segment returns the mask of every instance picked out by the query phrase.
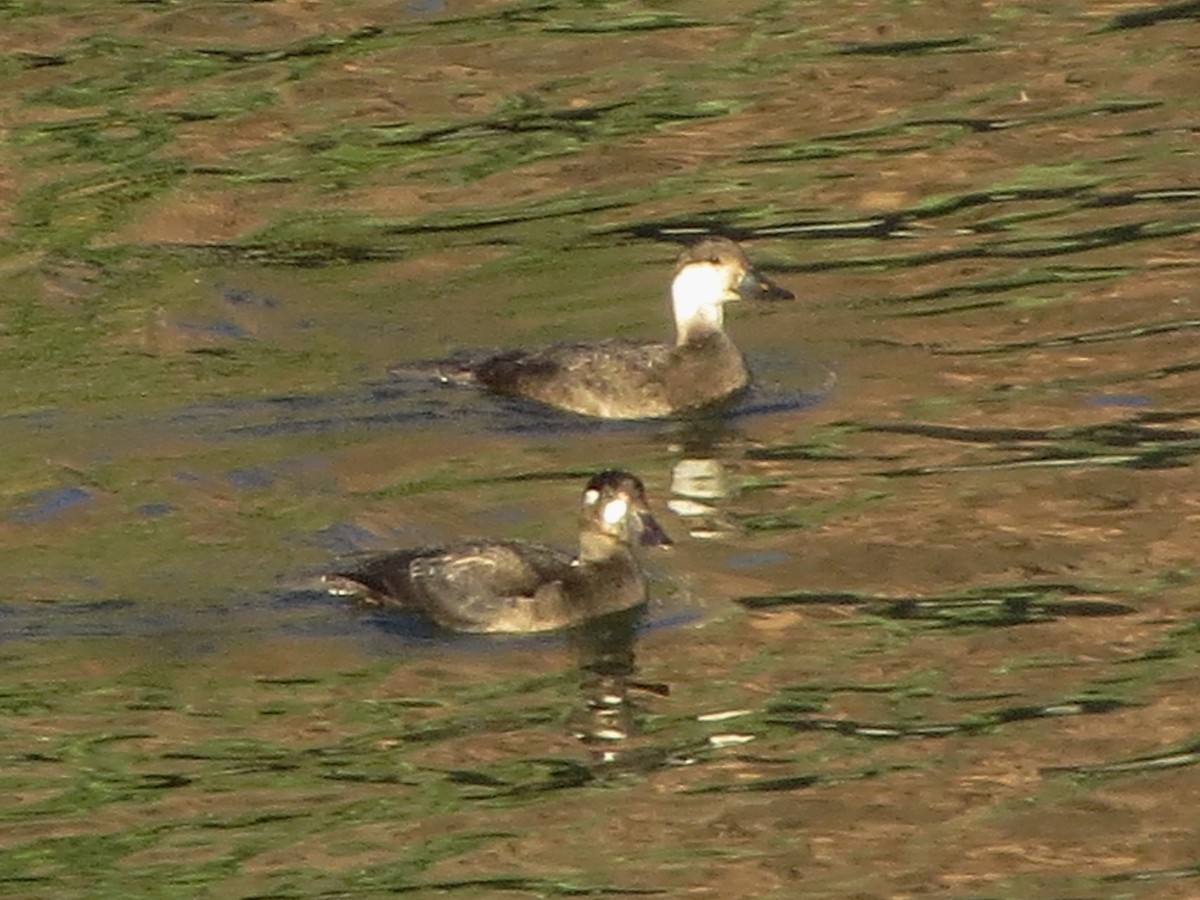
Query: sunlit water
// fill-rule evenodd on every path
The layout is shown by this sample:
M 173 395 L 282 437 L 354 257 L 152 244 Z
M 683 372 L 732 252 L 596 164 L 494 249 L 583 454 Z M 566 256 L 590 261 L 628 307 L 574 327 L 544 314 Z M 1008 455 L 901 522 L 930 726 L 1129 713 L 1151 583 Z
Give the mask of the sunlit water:
M 0 694 L 0 892 L 16 896 L 334 896 L 416 892 L 698 896 L 1194 896 L 1200 856 L 1193 835 L 1196 734 L 1197 355 L 1200 206 L 1194 5 L 904 6 L 456 3 L 432 3 L 0 9 L 5 148 L 0 156 L 0 363 L 9 401 L 2 415 L 0 650 L 9 676 Z M 443 634 L 418 617 L 367 615 L 313 589 L 313 576 L 357 554 L 486 534 L 572 545 L 578 490 L 589 473 L 612 465 L 640 473 L 676 548 L 647 557 L 654 597 L 645 612 L 576 633 L 501 640 Z M 391 365 L 473 349 L 596 337 L 667 338 L 666 284 L 679 242 L 708 231 L 730 235 L 799 300 L 729 309 L 728 326 L 756 374 L 756 387 L 728 414 L 702 421 L 602 423 L 388 372 Z

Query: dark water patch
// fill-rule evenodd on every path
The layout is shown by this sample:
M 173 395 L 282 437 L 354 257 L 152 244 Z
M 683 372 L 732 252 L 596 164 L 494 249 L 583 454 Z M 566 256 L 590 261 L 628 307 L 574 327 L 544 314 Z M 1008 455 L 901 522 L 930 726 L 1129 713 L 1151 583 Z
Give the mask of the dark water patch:
M 682 29 L 708 26 L 713 23 L 672 12 L 659 11 L 639 13 L 591 22 L 550 22 L 543 26 L 544 31 L 551 32 L 593 34 L 602 34 L 653 31 L 667 29 Z
M 198 254 L 226 262 L 240 262 L 271 266 L 285 266 L 299 268 L 319 268 L 340 264 L 401 260 L 407 256 L 408 251 L 401 247 L 374 245 L 366 243 L 341 243 L 335 240 L 294 240 L 283 239 L 276 241 L 248 241 L 236 243 L 215 242 L 200 244 L 177 243 L 158 246 L 161 251 L 176 254 Z
M 1000 117 L 937 115 L 902 120 L 883 125 L 811 136 L 802 141 L 761 144 L 751 149 L 743 161 L 751 163 L 799 162 L 829 158 L 849 158 L 856 155 L 879 156 L 895 156 L 923 150 L 934 150 L 940 138 L 901 147 L 869 143 L 877 140 L 904 137 L 930 129 L 944 130 L 949 129 L 978 133 L 994 132 L 1070 120 L 1084 120 L 1095 115 L 1115 115 L 1147 111 L 1163 106 L 1163 101 L 1157 100 L 1117 100 L 1060 108 L 1053 111 L 1022 116 Z
M 1064 120 L 1083 119 L 1098 115 L 1117 115 L 1156 109 L 1164 105 L 1162 100 L 1114 100 L 1064 107 L 1048 112 L 1024 116 L 989 119 L 980 117 L 944 117 L 938 116 L 905 120 L 892 125 L 824 136 L 817 139 L 837 141 L 889 135 L 913 128 L 950 125 L 966 128 L 971 131 L 994 131 Z
M 716 210 L 699 217 L 650 220 L 611 230 L 630 237 L 669 240 L 685 240 L 703 234 L 717 234 L 741 241 L 764 237 L 814 239 L 906 238 L 923 234 L 914 226 L 991 204 L 1038 203 L 1072 200 L 1077 202 L 1037 212 L 1024 212 L 988 223 L 975 221 L 955 229 L 958 235 L 974 234 L 991 237 L 1012 231 L 1012 226 L 1034 219 L 1058 217 L 1091 207 L 1131 205 L 1174 197 L 1170 190 L 1105 194 L 1096 192 L 1094 181 L 1057 186 L 1000 188 L 931 200 L 906 209 L 866 218 L 838 221 L 816 220 L 784 221 L 766 225 L 740 226 L 744 210 Z M 881 266 L 914 267 L 966 259 L 1034 259 L 1085 252 L 1137 242 L 1191 234 L 1200 229 L 1200 221 L 1165 222 L 1155 219 L 1067 230 L 1056 235 L 1012 236 L 975 245 L 906 254 L 817 260 L 803 263 L 764 263 L 763 271 L 798 273 Z M 1181 201 L 1191 199 L 1189 188 L 1177 197 Z M 1116 274 L 1110 265 L 1104 271 Z
M 972 428 L 925 423 L 871 423 L 837 422 L 830 426 L 840 433 L 896 434 L 985 446 L 1004 457 L 997 459 L 972 459 L 958 463 L 906 466 L 874 470 L 872 474 L 886 478 L 902 478 L 971 471 L 1110 466 L 1153 469 L 1187 467 L 1200 452 L 1200 430 L 1162 427 L 1171 422 L 1196 419 L 1194 412 L 1164 411 L 1162 416 L 1150 412 L 1138 413 L 1126 419 L 1092 425 L 1044 429 L 1016 428 Z M 852 454 L 817 441 L 746 449 L 746 459 L 844 463 L 849 461 L 898 463 L 906 457 L 894 454 Z M 858 502 L 853 499 L 788 511 L 747 518 L 749 528 L 803 527 L 827 514 L 839 504 Z M 875 499 L 874 494 L 863 494 L 861 500 Z
M 326 772 L 319 776 L 325 780 L 361 784 L 381 784 L 395 786 L 417 786 L 419 783 L 395 774 L 381 773 L 339 772 Z
M 8 603 L 0 607 L 0 640 L 17 641 L 81 637 L 98 638 L 173 632 L 190 616 L 186 613 L 147 609 L 128 599 L 108 599 L 81 603 L 60 601 L 25 604 Z
M 1194 765 L 1200 762 L 1200 741 L 1191 741 L 1156 752 L 1111 762 L 1093 763 L 1044 767 L 1041 771 L 1045 774 L 1067 774 L 1093 776 L 1135 774 Z
M 573 217 L 629 206 L 632 199 L 585 196 L 565 199 L 509 210 L 473 210 L 467 213 L 455 212 L 408 221 L 380 222 L 378 217 L 320 214 L 293 217 L 242 241 L 193 243 L 184 241 L 150 246 L 156 252 L 166 255 L 199 258 L 222 264 L 236 263 L 299 268 L 322 268 L 333 265 L 403 260 L 411 254 L 411 247 L 395 243 L 395 237 L 443 233 L 463 233 Z
M 445 773 L 447 779 L 456 784 L 489 787 L 504 787 L 508 785 L 507 781 L 489 774 L 470 770 L 452 770 Z
M 217 284 L 216 288 L 218 295 L 229 304 L 236 306 L 246 306 L 263 309 L 272 309 L 279 306 L 280 302 L 277 297 L 265 294 L 252 290 L 224 284 Z
M 1200 361 L 1187 361 L 1113 375 L 1109 375 L 1098 377 L 1094 376 L 1074 379 L 1059 379 L 1056 384 L 1066 386 L 1075 384 L 1116 383 L 1141 382 L 1165 379 L 1171 376 L 1191 373 L 1200 370 Z
M 496 134 L 565 130 L 572 134 L 579 134 L 579 125 L 598 122 L 605 114 L 631 106 L 634 102 L 622 100 L 613 102 L 560 109 L 535 109 L 511 112 L 461 123 L 417 130 L 408 125 L 389 126 L 376 126 L 374 130 L 383 146 L 425 144 Z
M 337 522 L 314 533 L 312 539 L 320 546 L 337 555 L 347 555 L 366 551 L 378 546 L 381 536 L 372 531 L 352 522 Z
M 471 410 L 454 401 L 459 398 L 452 392 L 441 392 L 436 385 L 414 385 L 414 390 L 378 389 L 369 385 L 354 392 L 339 392 L 321 395 L 279 395 L 263 398 L 230 399 L 185 408 L 165 416 L 167 423 L 196 429 L 205 428 L 201 433 L 212 439 L 273 437 L 294 434 L 337 433 L 352 429 L 369 430 L 400 425 L 425 425 L 460 418 L 466 412 L 472 417 L 490 417 L 490 411 L 482 406 Z M 318 410 L 328 410 L 327 416 L 313 416 Z
M 823 707 L 829 697 L 837 693 L 874 694 L 890 694 L 901 690 L 903 686 L 898 682 L 876 683 L 856 683 L 834 682 L 822 683 L 818 682 L 792 686 L 784 689 L 785 694 L 797 693 L 814 696 L 818 699 L 804 701 L 798 706 L 795 700 L 789 699 L 789 711 L 807 711 L 813 703 L 819 708 Z M 841 596 L 852 597 L 857 595 L 830 595 L 832 601 L 838 603 Z
M 434 891 L 447 892 L 482 889 L 492 891 L 513 891 L 526 892 L 539 896 L 643 896 L 669 894 L 669 890 L 656 888 L 624 887 L 610 883 L 594 884 L 590 885 L 571 878 L 556 879 L 547 877 L 514 875 L 475 878 L 426 881 L 415 883 L 393 883 L 379 886 L 389 894 L 398 894 Z
M 304 586 L 263 595 L 249 594 L 235 600 L 192 598 L 185 609 L 164 612 L 149 605 L 123 600 L 119 606 L 51 603 L 0 607 L 0 639 L 30 637 L 153 636 L 163 632 L 186 638 L 189 634 L 204 638 L 189 649 L 199 657 L 222 649 L 221 634 L 243 636 L 254 634 L 324 639 L 348 638 L 363 656 L 376 657 L 404 654 L 419 648 L 433 648 L 452 657 L 485 657 L 520 652 L 534 654 L 580 644 L 604 619 L 572 629 L 522 635 L 467 634 L 441 629 L 427 617 L 415 611 L 359 607 L 318 587 Z M 669 597 L 633 611 L 635 633 L 679 627 L 697 620 L 695 610 L 677 610 Z M 37 626 L 30 626 L 26 616 L 42 613 Z M 66 608 L 65 617 L 56 617 L 60 605 Z M 12 618 L 5 623 L 5 612 Z
M 821 786 L 829 786 L 881 777 L 897 772 L 913 770 L 914 766 L 902 765 L 873 767 L 855 772 L 841 772 L 834 774 L 801 774 L 786 776 L 775 776 L 747 779 L 732 783 L 721 783 L 701 785 L 684 789 L 683 794 L 731 794 L 791 791 Z
M 728 567 L 735 570 L 744 569 L 755 569 L 767 565 L 773 565 L 785 562 L 791 558 L 792 554 L 779 551 L 753 551 L 730 557 L 724 562 Z
M 234 64 L 260 64 L 328 55 L 348 48 L 358 50 L 361 44 L 384 34 L 384 30 L 376 26 L 365 26 L 342 35 L 324 34 L 309 38 L 284 47 L 272 48 L 222 47 L 200 47 L 193 51 L 200 56 L 212 57 Z
M 836 49 L 834 54 L 848 56 L 917 56 L 950 52 L 959 53 L 965 52 L 974 53 L 983 52 L 996 49 L 981 45 L 978 38 L 966 36 L 935 38 L 850 44 Z
M 727 237 L 740 242 L 747 242 L 758 238 L 787 236 L 816 239 L 835 238 L 857 239 L 870 237 L 883 238 L 897 234 L 910 220 L 908 214 L 900 212 L 851 220 L 836 221 L 814 220 L 766 226 L 750 226 L 739 224 L 746 211 L 739 208 L 726 208 L 709 211 L 701 216 L 675 216 L 604 229 L 599 233 L 614 233 L 629 238 L 690 243 L 709 236 Z M 816 263 L 799 266 L 775 265 L 768 261 L 756 266 L 764 272 L 780 271 L 789 272 L 817 271 L 820 265 Z
M 478 479 L 478 483 L 483 484 L 493 483 L 497 484 L 516 483 L 560 482 L 564 481 L 576 483 L 591 476 L 594 472 L 591 468 L 580 467 L 565 469 L 545 469 L 533 471 L 510 473 L 493 476 L 485 476 Z
M 1178 442 L 1190 443 L 1200 438 L 1200 430 L 1188 429 L 1170 429 L 1155 427 L 1156 422 L 1196 418 L 1200 413 L 1192 412 L 1171 413 L 1169 417 L 1138 415 L 1131 419 L 1091 425 L 1044 429 L 1000 428 L 971 428 L 923 423 L 871 423 L 867 424 L 839 423 L 845 427 L 856 427 L 866 432 L 916 435 L 941 440 L 1009 446 L 1023 442 L 1038 442 L 1051 443 L 1072 440 L 1104 447 L 1139 448 L 1144 446 Z
M 367 381 L 349 390 L 318 394 L 279 395 L 254 398 L 232 398 L 166 413 L 166 423 L 188 428 L 211 439 L 269 437 L 293 434 L 345 433 L 352 430 L 368 431 L 406 426 L 452 425 L 465 434 L 483 433 L 552 436 L 557 434 L 694 432 L 708 425 L 719 431 L 725 422 L 810 409 L 828 400 L 837 382 L 833 373 L 823 370 L 824 384 L 797 388 L 778 384 L 755 384 L 726 409 L 685 414 L 670 418 L 642 420 L 608 420 L 576 415 L 521 398 L 493 396 L 475 388 L 440 384 L 434 379 L 401 376 L 386 382 Z
M 169 503 L 163 502 L 144 503 L 137 507 L 137 512 L 141 515 L 148 518 L 155 518 L 171 514 L 176 511 L 176 507 Z
M 33 69 L 62 66 L 70 61 L 69 57 L 63 54 L 52 54 L 27 51 L 17 51 L 8 57 L 15 59 L 22 68 Z
M 873 503 L 888 499 L 890 495 L 886 492 L 874 490 L 862 490 L 851 496 L 825 502 L 813 503 L 779 512 L 749 514 L 732 512 L 727 515 L 742 529 L 752 532 L 767 532 L 784 530 L 812 528 L 831 518 L 861 510 Z
M 391 638 L 397 638 L 401 643 L 420 642 L 431 643 L 448 638 L 445 633 L 427 617 L 416 612 L 393 611 L 386 613 L 362 613 L 355 617 L 361 625 L 372 629 Z M 469 643 L 474 649 L 481 649 L 489 645 L 481 640 L 477 646 L 474 641 L 460 641 L 448 639 L 453 643 L 464 649 Z
M 1192 19 L 1200 19 L 1200 3 L 1195 0 L 1185 0 L 1185 2 L 1170 3 L 1126 11 L 1113 16 L 1103 30 L 1119 30 L 1146 27 L 1165 22 Z
M 1111 280 L 1127 275 L 1133 270 L 1129 267 L 1108 266 L 1086 267 L 1061 266 L 1032 268 L 1016 273 L 1003 273 L 987 280 L 945 285 L 909 294 L 891 295 L 866 298 L 849 303 L 851 308 L 915 304 L 966 297 L 984 297 L 1047 285 L 1082 283 Z M 939 315 L 944 312 L 963 312 L 1008 302 L 1000 299 L 978 301 L 948 308 L 936 307 L 915 311 L 901 311 L 888 314 L 895 317 Z
M 178 773 L 143 773 L 138 776 L 136 781 L 131 787 L 136 790 L 160 791 L 188 787 L 194 783 L 194 778 Z M 150 734 L 145 737 L 152 737 Z
M 848 592 L 790 591 L 776 594 L 743 596 L 735 599 L 742 606 L 755 611 L 811 606 L 837 606 L 857 608 L 867 615 L 900 620 L 928 621 L 947 627 L 971 626 L 992 627 L 1056 621 L 1066 617 L 1102 617 L 1126 615 L 1138 612 L 1137 608 L 1123 602 L 1097 598 L 1103 594 L 1087 586 L 1070 583 L 1033 584 L 990 586 L 943 595 L 888 597 Z M 1062 599 L 1065 597 L 1086 595 L 1087 599 Z
M 1074 601 L 1044 601 L 1020 597 L 1006 596 L 995 599 L 934 600 L 910 598 L 866 605 L 863 610 L 869 614 L 895 619 L 932 621 L 949 626 L 1004 626 L 1053 621 L 1068 617 L 1105 617 L 1131 614 L 1137 612 L 1136 608 L 1119 602 L 1098 600 Z
M 561 198 L 540 204 L 524 205 L 520 209 L 502 210 L 482 210 L 469 213 L 448 214 L 406 222 L 393 223 L 385 226 L 384 233 L 388 235 L 402 235 L 444 232 L 469 232 L 478 230 L 568 218 L 589 213 L 612 211 L 632 205 L 632 199 L 622 198 L 583 196 Z
M 1105 393 L 1087 397 L 1085 402 L 1092 406 L 1103 407 L 1137 408 L 1142 407 L 1147 407 L 1153 404 L 1153 400 L 1150 396 L 1143 394 L 1121 394 Z
M 1200 877 L 1200 863 L 1192 866 L 1173 868 L 1132 870 L 1108 874 L 1097 878 L 1100 883 L 1110 884 L 1135 882 L 1139 883 L 1174 880 Z
M 199 823 L 201 828 L 219 830 L 229 830 L 251 828 L 262 826 L 271 825 L 298 819 L 307 814 L 303 812 L 290 813 L 286 812 L 253 812 L 226 818 L 206 818 L 203 822 Z
M 681 91 L 670 85 L 654 85 L 638 95 L 636 100 L 620 99 L 552 106 L 537 93 L 521 93 L 509 96 L 497 111 L 473 117 L 457 116 L 437 124 L 414 124 L 410 121 L 363 126 L 342 121 L 322 131 L 305 132 L 294 152 L 259 158 L 250 153 L 237 159 L 245 177 L 290 175 L 300 181 L 317 178 L 342 188 L 383 167 L 437 159 L 441 167 L 457 166 L 462 180 L 470 181 L 544 159 L 575 155 L 584 146 L 630 135 L 650 133 L 671 123 L 721 117 L 731 111 L 731 104 L 721 100 L 687 101 Z M 476 207 L 428 216 L 413 224 L 397 223 L 384 234 L 419 234 L 426 237 L 439 231 L 461 231 L 538 220 L 528 216 L 536 207 L 591 200 L 588 213 L 638 203 L 643 197 L 622 191 L 578 189 L 538 202 L 526 202 L 506 215 Z
M 873 266 L 912 268 L 968 259 L 1035 259 L 1107 249 L 1149 240 L 1193 234 L 1200 230 L 1200 222 L 1171 223 L 1145 221 L 1067 231 L 1054 235 L 1020 237 L 954 249 L 872 257 L 860 257 L 798 267 L 812 270 Z
M 43 408 L 30 411 L 0 413 L 0 422 L 20 427 L 43 430 L 60 427 L 66 419 L 64 412 L 60 409 Z
M 1147 324 L 1098 329 L 1042 338 L 993 344 L 981 347 L 962 348 L 930 347 L 930 352 L 939 355 L 955 356 L 1004 354 L 1019 351 L 1122 341 L 1151 336 L 1189 331 L 1200 328 L 1200 319 L 1181 319 Z
M 515 781 L 502 778 L 492 778 L 481 772 L 467 773 L 457 771 L 451 775 L 451 780 L 474 787 L 481 787 L 487 783 L 500 785 L 487 790 L 469 791 L 464 794 L 465 799 L 478 800 L 494 800 L 504 798 L 523 798 L 582 787 L 591 784 L 596 777 L 591 767 L 576 760 L 544 758 L 505 764 L 504 769 L 532 768 L 539 772 L 533 777 Z M 464 781 L 464 775 L 470 776 Z
M 250 490 L 266 488 L 274 483 L 275 477 L 272 473 L 260 467 L 249 467 L 230 470 L 226 476 L 227 481 L 238 490 Z
M 525 708 L 502 713 L 488 713 L 478 709 L 467 709 L 431 722 L 396 728 L 389 733 L 389 740 L 399 745 L 431 744 L 449 739 L 490 734 L 503 734 L 544 727 L 561 722 L 563 711 L 561 705 L 548 705 L 540 708 Z M 512 789 L 506 788 L 505 793 L 524 790 L 533 793 L 539 792 L 544 785 L 551 789 L 559 789 L 570 785 L 556 778 L 538 780 L 517 785 Z M 573 785 L 576 777 L 572 774 L 568 779 Z M 481 799 L 481 794 L 470 794 L 474 799 Z M 512 782 L 502 778 L 507 785 Z M 462 704 L 470 707 L 470 702 Z
M 389 708 L 402 709 L 445 709 L 449 704 L 445 701 L 435 699 L 415 697 L 388 697 L 374 700 L 377 705 L 383 705 Z
M 1148 202 L 1174 203 L 1200 200 L 1200 187 L 1182 186 L 1178 187 L 1148 188 L 1137 190 L 1116 192 L 1098 195 L 1081 204 L 1081 208 L 1119 206 Z
M 247 340 L 251 338 L 249 332 L 242 326 L 230 320 L 212 319 L 210 320 L 182 321 L 177 323 L 177 327 L 183 332 L 192 332 L 219 338 L 229 338 L 237 340 Z M 217 347 L 199 347 L 189 351 L 196 354 L 206 354 L 231 355 L 235 352 L 229 348 Z
M 923 738 L 991 732 L 1005 725 L 1039 719 L 1069 716 L 1105 714 L 1141 705 L 1113 698 L 1086 698 L 1065 700 L 1043 705 L 1012 706 L 979 713 L 958 721 L 915 724 L 905 723 L 869 723 L 840 718 L 801 717 L 795 718 L 778 715 L 783 712 L 790 712 L 786 703 L 773 704 L 768 707 L 768 724 L 788 726 L 798 731 L 821 731 L 834 732 L 842 735 L 878 739 Z
M 404 7 L 406 11 L 416 14 L 432 14 L 446 11 L 446 0 L 409 0 Z
M 976 471 L 998 471 L 1043 468 L 1089 468 L 1109 466 L 1142 469 L 1184 468 L 1189 466 L 1193 457 L 1200 451 L 1200 444 L 1190 446 L 1133 453 L 1100 453 L 1085 451 L 1068 451 L 1046 450 L 1011 458 L 986 462 L 942 465 L 914 466 L 878 471 L 872 474 L 887 478 L 907 478 Z
M 207 656 L 227 646 L 232 638 L 251 634 L 357 638 L 366 644 L 372 643 L 372 630 L 354 617 L 326 593 L 318 591 L 283 591 L 268 595 L 247 594 L 233 599 L 192 596 L 172 607 L 120 598 L 83 602 L 59 600 L 0 604 L 0 641 L 56 640 L 69 638 L 100 639 L 119 637 L 158 638 L 171 635 L 178 648 L 198 657 Z
M 85 488 L 77 485 L 39 491 L 25 498 L 20 505 L 9 513 L 10 520 L 23 524 L 36 524 L 55 520 L 90 503 L 95 499 L 93 493 Z
M 463 799 L 495 802 L 520 801 L 546 794 L 618 783 L 632 775 L 643 777 L 659 771 L 682 767 L 692 767 L 723 758 L 721 736 L 716 734 L 706 741 L 684 736 L 653 743 L 626 744 L 627 735 L 602 737 L 579 732 L 574 735 L 593 751 L 585 762 L 568 758 L 534 756 L 526 759 L 513 759 L 482 769 L 457 769 L 443 774 L 447 780 L 464 787 Z
M 895 454 L 863 454 L 853 453 L 832 447 L 825 443 L 814 442 L 799 444 L 782 444 L 775 446 L 751 447 L 743 451 L 744 458 L 751 460 L 773 461 L 792 460 L 812 462 L 827 462 L 840 463 L 856 461 L 889 462 L 900 460 L 903 456 Z

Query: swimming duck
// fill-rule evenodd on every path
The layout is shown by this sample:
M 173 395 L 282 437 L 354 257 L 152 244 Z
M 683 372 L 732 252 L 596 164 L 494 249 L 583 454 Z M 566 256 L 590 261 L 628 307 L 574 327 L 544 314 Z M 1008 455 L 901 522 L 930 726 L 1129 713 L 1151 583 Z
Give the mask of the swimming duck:
M 756 271 L 741 247 L 726 238 L 708 238 L 684 250 L 676 264 L 671 290 L 676 332 L 675 344 L 610 340 L 589 344 L 563 344 L 540 349 L 508 351 L 439 372 L 444 381 L 476 383 L 497 394 L 524 397 L 583 415 L 617 419 L 657 418 L 706 407 L 726 401 L 748 386 L 749 377 L 742 355 L 724 331 L 724 304 L 741 299 L 794 299 L 794 295 Z
M 642 482 L 636 476 L 621 470 L 607 470 L 592 477 L 582 494 L 579 550 L 576 557 L 541 545 L 519 541 L 471 541 L 445 547 L 404 550 L 368 560 L 354 569 L 324 576 L 325 588 L 333 593 L 354 596 L 367 605 L 423 611 L 443 628 L 464 632 L 527 633 L 558 629 L 639 605 L 647 600 L 646 579 L 632 549 L 634 545 L 668 545 L 672 543 L 649 511 Z

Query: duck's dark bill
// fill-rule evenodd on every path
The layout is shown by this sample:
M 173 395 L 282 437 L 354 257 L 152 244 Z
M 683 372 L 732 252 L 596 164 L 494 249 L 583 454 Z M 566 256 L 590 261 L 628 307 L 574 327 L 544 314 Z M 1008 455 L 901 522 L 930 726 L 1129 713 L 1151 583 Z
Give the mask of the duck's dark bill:
M 790 300 L 796 298 L 793 293 L 762 274 L 754 271 L 748 271 L 738 286 L 738 291 L 745 299 L 766 300 Z

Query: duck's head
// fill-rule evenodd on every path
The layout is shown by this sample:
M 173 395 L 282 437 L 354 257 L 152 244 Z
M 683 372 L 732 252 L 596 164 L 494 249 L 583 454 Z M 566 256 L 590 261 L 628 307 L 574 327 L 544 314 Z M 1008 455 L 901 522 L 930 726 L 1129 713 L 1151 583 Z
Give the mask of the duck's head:
M 678 340 L 681 344 L 692 338 L 723 330 L 723 307 L 725 303 L 743 299 L 794 299 L 793 294 L 755 270 L 747 256 L 735 242 L 722 238 L 708 238 L 684 250 L 677 263 L 672 284 L 672 297 Z
M 655 519 L 648 506 L 642 481 L 631 473 L 620 470 L 606 470 L 592 477 L 584 490 L 581 501 L 581 531 L 583 547 L 582 556 L 587 557 L 588 536 L 608 542 L 613 540 L 630 545 L 669 546 L 672 542 Z

